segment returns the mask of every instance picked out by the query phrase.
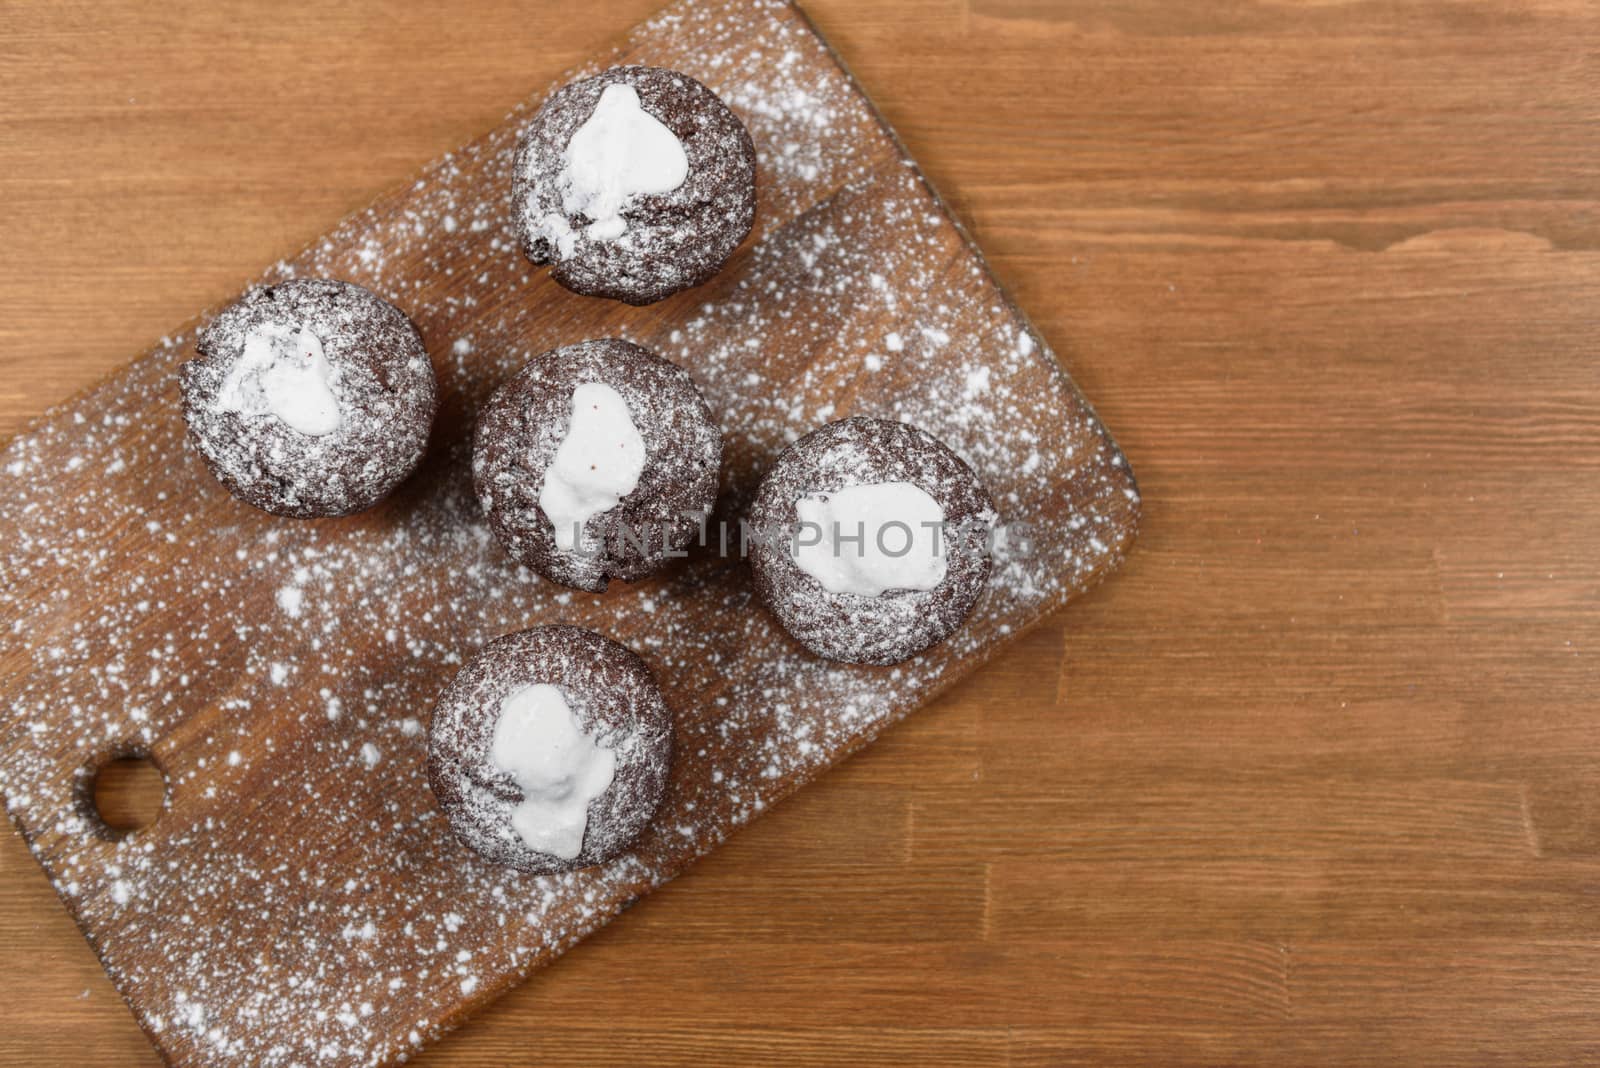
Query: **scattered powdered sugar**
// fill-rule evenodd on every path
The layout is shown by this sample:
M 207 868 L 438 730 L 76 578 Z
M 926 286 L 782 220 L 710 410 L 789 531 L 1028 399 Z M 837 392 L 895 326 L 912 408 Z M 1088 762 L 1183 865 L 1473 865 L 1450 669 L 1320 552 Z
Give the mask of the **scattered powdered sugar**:
M 287 585 L 279 588 L 276 595 L 276 601 L 280 609 L 288 616 L 293 619 L 299 618 L 302 612 L 304 600 L 303 591 L 297 586 Z
M 175 1064 L 394 1064 L 458 1019 L 464 1002 L 548 962 L 788 793 L 879 733 L 1113 567 L 1128 543 L 1138 495 L 1121 455 L 843 76 L 793 9 L 775 0 L 707 0 L 673 7 L 584 74 L 621 60 L 679 67 L 717 91 L 747 123 L 761 158 L 756 243 L 693 298 L 628 315 L 538 281 L 519 254 L 506 208 L 516 139 L 538 99 L 484 139 L 453 153 L 262 280 L 328 275 L 369 286 L 415 319 L 438 370 L 442 409 L 427 462 L 387 503 L 346 521 L 279 521 L 229 499 L 185 442 L 172 382 L 195 337 L 188 327 L 98 389 L 67 403 L 0 453 L 0 780 L 9 812 L 147 1030 Z M 943 645 L 894 668 L 858 668 L 806 657 L 753 602 L 747 569 L 702 549 L 669 574 L 596 598 L 538 581 L 499 550 L 481 517 L 467 477 L 471 416 L 493 388 L 535 353 L 602 332 L 623 334 L 681 363 L 702 386 L 727 438 L 722 516 L 737 515 L 778 450 L 825 419 L 863 413 L 914 422 L 948 444 L 987 484 L 1010 531 L 969 623 Z M 591 626 L 635 649 L 651 667 L 676 718 L 676 767 L 658 819 L 632 850 L 602 868 L 532 878 L 477 858 L 452 836 L 427 787 L 422 723 L 461 661 L 494 636 L 545 621 Z M 83 802 L 93 767 L 127 749 L 149 749 L 168 775 L 169 802 L 155 828 L 111 841 Z

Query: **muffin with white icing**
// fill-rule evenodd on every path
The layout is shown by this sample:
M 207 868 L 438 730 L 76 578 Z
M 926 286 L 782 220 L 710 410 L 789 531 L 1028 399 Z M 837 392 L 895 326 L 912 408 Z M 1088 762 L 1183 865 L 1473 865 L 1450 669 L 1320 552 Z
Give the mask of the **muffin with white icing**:
M 683 73 L 660 68 L 625 65 L 561 87 L 543 104 L 523 135 L 515 165 L 513 197 L 522 250 L 534 264 L 552 264 L 554 279 L 572 291 L 643 306 L 704 282 L 720 269 L 751 230 L 755 211 L 756 152 L 744 125 L 711 90 Z
M 180 369 L 183 410 L 190 438 L 214 475 L 235 497 L 275 515 L 304 518 L 344 515 L 365 510 L 389 495 L 414 470 L 424 453 L 437 407 L 437 380 L 420 336 L 406 314 L 364 288 L 340 280 L 300 279 L 253 288 L 222 312 L 198 335 L 195 357 Z
M 552 581 L 591 592 L 604 591 L 612 578 L 635 581 L 680 556 L 701 531 L 718 493 L 722 436 L 699 389 L 685 370 L 640 346 L 618 339 L 599 339 L 574 344 L 542 354 L 497 389 L 479 415 L 474 437 L 473 480 L 480 504 L 497 538 L 513 557 Z
M 992 498 L 971 468 L 940 441 L 915 426 L 883 419 L 855 417 L 831 423 L 800 439 L 782 453 L 764 477 L 750 511 L 747 543 L 757 594 L 791 636 L 820 657 L 855 663 L 885 665 L 900 662 L 947 638 L 963 624 L 985 586 L 991 569 L 990 540 L 997 518 Z
M 673 750 L 670 714 L 646 663 L 625 647 L 597 633 L 572 626 L 554 624 L 496 638 L 468 662 L 439 697 L 429 731 L 428 768 L 430 784 L 457 837 L 482 856 L 528 873 L 549 874 L 603 863 L 623 853 L 649 824 L 665 791 Z

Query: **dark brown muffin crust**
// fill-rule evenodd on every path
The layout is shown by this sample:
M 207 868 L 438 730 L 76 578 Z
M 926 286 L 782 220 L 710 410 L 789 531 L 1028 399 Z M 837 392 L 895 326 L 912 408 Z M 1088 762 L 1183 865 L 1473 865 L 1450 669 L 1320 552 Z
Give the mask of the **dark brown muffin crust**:
M 550 874 L 603 863 L 625 852 L 650 822 L 665 792 L 673 751 L 671 716 L 647 665 L 629 649 L 595 632 L 568 625 L 551 625 L 503 636 L 490 642 L 462 668 L 437 701 L 429 731 L 428 770 L 430 784 L 457 837 L 488 860 L 534 874 Z M 582 729 L 616 753 L 615 775 L 609 787 L 590 803 L 581 852 L 571 861 L 535 850 L 526 843 L 511 824 L 512 812 L 524 797 L 516 783 L 493 763 L 491 750 L 502 701 L 517 689 L 541 683 L 559 687 Z
M 523 253 L 535 264 L 551 264 L 556 281 L 575 292 L 643 306 L 704 282 L 720 269 L 751 230 L 755 211 L 756 154 L 746 127 L 711 90 L 684 74 L 660 68 L 624 65 L 562 87 L 547 99 L 524 132 L 515 165 L 513 204 Z M 689 163 L 684 183 L 669 193 L 636 196 L 622 215 L 629 225 L 624 239 L 604 241 L 579 233 L 569 256 L 552 237 L 553 229 L 580 229 L 590 221 L 580 214 L 568 215 L 563 206 L 564 153 L 575 132 L 589 119 L 606 87 L 622 83 L 636 89 L 643 109 L 671 130 L 682 144 Z
M 344 515 L 365 510 L 384 498 L 415 469 L 424 454 L 438 403 L 434 370 L 417 330 L 402 312 L 366 289 L 347 282 L 317 279 L 299 279 L 253 288 L 218 315 L 198 336 L 196 357 L 179 370 L 183 411 L 191 440 L 216 478 L 237 498 L 275 515 L 304 518 Z M 300 433 L 271 413 L 231 410 L 223 390 L 250 334 L 266 325 L 315 333 L 329 365 L 337 370 L 338 429 L 321 437 Z
M 473 477 L 478 499 L 498 540 L 514 558 L 553 581 L 591 592 L 604 591 L 612 578 L 635 581 L 677 556 L 698 534 L 717 497 L 722 444 L 721 433 L 699 388 L 682 368 L 635 344 L 617 338 L 581 342 L 544 353 L 497 389 L 479 414 L 474 438 Z M 598 537 L 590 552 L 567 552 L 557 545 L 554 526 L 538 502 L 545 474 L 570 427 L 573 390 L 588 382 L 604 383 L 619 392 L 645 445 L 645 464 L 636 487 L 609 511 L 593 517 L 585 528 Z
M 996 518 L 994 502 L 971 468 L 940 441 L 914 426 L 889 420 L 853 416 L 824 426 L 795 442 L 779 456 L 759 487 L 749 517 L 751 530 L 779 537 L 752 537 L 748 547 L 757 594 L 788 632 L 816 655 L 847 662 L 882 665 L 898 663 L 945 639 L 965 621 L 987 581 L 991 566 L 988 537 Z M 901 481 L 914 483 L 942 507 L 947 525 L 943 549 L 948 555 L 946 577 L 930 590 L 890 590 L 878 596 L 831 592 L 797 565 L 783 533 L 796 530 L 799 522 L 795 501 L 811 493 L 833 493 L 853 485 Z

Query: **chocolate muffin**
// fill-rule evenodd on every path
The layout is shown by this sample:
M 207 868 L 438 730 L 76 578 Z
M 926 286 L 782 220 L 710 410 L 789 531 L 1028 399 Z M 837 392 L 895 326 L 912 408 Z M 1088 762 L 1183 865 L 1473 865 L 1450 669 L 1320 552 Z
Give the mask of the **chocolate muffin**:
M 495 535 L 513 557 L 548 579 L 585 591 L 603 592 L 612 578 L 635 581 L 682 552 L 698 534 L 717 497 L 722 436 L 699 389 L 683 369 L 637 345 L 616 338 L 581 342 L 542 354 L 497 389 L 479 415 L 474 438 L 473 479 L 479 501 Z
M 997 519 L 992 499 L 971 468 L 940 441 L 916 427 L 889 420 L 855 417 L 828 424 L 797 441 L 780 455 L 761 483 L 751 510 L 748 545 L 757 594 L 794 639 L 823 658 L 881 666 L 902 661 L 949 637 L 969 615 L 990 574 L 990 533 Z
M 253 287 L 212 321 L 197 338 L 197 355 L 179 370 L 183 411 L 191 440 L 216 478 L 237 498 L 275 515 L 304 518 L 344 515 L 365 510 L 384 498 L 416 468 L 424 453 L 437 406 L 437 388 L 433 369 L 418 331 L 402 312 L 366 289 L 343 281 L 297 279 L 273 285 Z
M 438 700 L 430 726 L 428 768 L 431 786 L 457 837 L 482 856 L 531 874 L 550 874 L 603 863 L 625 852 L 651 820 L 665 791 L 673 751 L 671 716 L 646 664 L 637 655 L 608 637 L 573 626 L 551 625 L 503 636 L 489 643 L 461 669 Z
M 745 126 L 710 89 L 680 72 L 643 66 L 621 66 L 562 87 L 547 99 L 524 132 L 515 165 L 513 199 L 522 250 L 534 264 L 551 264 L 556 281 L 575 292 L 643 306 L 704 282 L 718 272 L 752 228 L 755 208 L 756 152 Z

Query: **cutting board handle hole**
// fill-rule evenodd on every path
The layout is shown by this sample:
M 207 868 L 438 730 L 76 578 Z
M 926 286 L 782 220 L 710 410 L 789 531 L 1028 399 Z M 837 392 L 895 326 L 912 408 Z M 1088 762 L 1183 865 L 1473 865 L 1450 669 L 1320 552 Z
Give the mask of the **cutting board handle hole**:
M 121 838 L 153 826 L 165 808 L 168 784 L 165 774 L 147 753 L 123 753 L 111 757 L 95 769 L 90 779 L 87 799 L 89 812 L 109 838 Z

